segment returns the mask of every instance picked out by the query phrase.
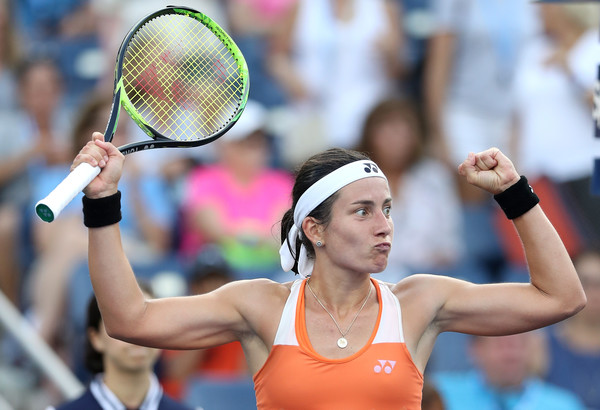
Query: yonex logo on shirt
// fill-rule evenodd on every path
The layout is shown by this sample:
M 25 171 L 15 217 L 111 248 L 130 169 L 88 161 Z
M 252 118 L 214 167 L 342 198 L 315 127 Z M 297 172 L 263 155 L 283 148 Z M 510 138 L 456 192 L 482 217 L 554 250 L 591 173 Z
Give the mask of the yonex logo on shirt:
M 386 374 L 390 374 L 392 371 L 396 363 L 396 361 L 383 360 L 378 360 L 379 364 L 375 365 L 374 370 L 374 372 L 378 374 L 382 372 L 382 371 Z

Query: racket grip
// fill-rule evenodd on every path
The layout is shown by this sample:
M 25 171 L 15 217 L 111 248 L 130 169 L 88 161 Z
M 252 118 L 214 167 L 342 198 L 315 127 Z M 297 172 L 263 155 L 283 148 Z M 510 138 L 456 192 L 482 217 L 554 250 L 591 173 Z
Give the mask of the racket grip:
M 47 196 L 36 204 L 35 209 L 38 216 L 45 222 L 51 222 L 57 218 L 60 213 L 73 199 L 81 191 L 100 173 L 101 169 L 97 166 L 94 167 L 87 163 L 81 163 Z

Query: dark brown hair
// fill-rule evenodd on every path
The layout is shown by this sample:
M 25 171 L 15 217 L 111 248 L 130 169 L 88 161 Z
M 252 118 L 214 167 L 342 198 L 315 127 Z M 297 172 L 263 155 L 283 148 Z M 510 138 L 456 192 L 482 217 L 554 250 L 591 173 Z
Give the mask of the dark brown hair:
M 373 137 L 377 129 L 383 124 L 393 120 L 400 119 L 406 122 L 416 137 L 419 142 L 411 156 L 410 163 L 412 165 L 420 158 L 423 153 L 424 147 L 424 128 L 421 113 L 417 105 L 411 99 L 391 98 L 379 102 L 370 112 L 365 120 L 360 139 L 355 150 L 368 154 L 374 162 L 379 163 L 379 159 L 373 145 Z
M 14 16 L 14 12 L 11 0 L 0 0 L 0 14 L 3 14 L 4 24 L 1 28 L 0 33 L 0 40 L 2 44 L 0 47 L 0 52 L 2 53 L 1 60 L 3 64 L 11 69 L 16 68 L 20 59 L 22 52 L 21 48 L 19 46 L 19 34 L 15 25 L 15 21 L 12 17 Z
M 429 382 L 425 381 L 424 383 L 422 395 L 422 410 L 445 410 L 445 405 L 443 399 L 441 395 L 435 386 Z
M 103 129 L 99 130 L 96 125 L 100 119 L 105 122 L 108 121 L 109 112 L 112 101 L 112 94 L 108 92 L 100 92 L 94 91 L 85 99 L 85 103 L 82 105 L 77 113 L 74 127 L 72 132 L 73 150 L 74 148 L 73 158 L 77 155 L 80 149 L 84 147 L 87 142 L 91 140 L 91 135 L 93 131 L 104 131 Z
M 316 182 L 328 174 L 345 165 L 360 160 L 370 159 L 365 155 L 357 151 L 338 148 L 332 148 L 312 156 L 302 164 L 296 172 L 295 183 L 292 192 L 292 207 L 284 214 L 281 225 L 281 243 L 285 241 L 290 230 L 294 224 L 293 215 L 297 202 L 305 191 Z M 332 205 L 337 197 L 337 193 L 334 193 L 313 210 L 308 216 L 313 217 L 325 226 L 330 222 Z M 298 259 L 301 243 L 305 245 L 309 257 L 314 258 L 314 249 L 311 242 L 308 240 L 300 228 L 300 232 L 301 241 L 297 241 L 296 245 L 296 249 L 290 249 L 291 253 L 295 256 L 296 261 L 292 270 L 298 274 Z
M 102 319 L 97 300 L 93 293 L 88 303 L 87 309 L 86 330 L 86 334 L 84 350 L 84 366 L 93 374 L 101 373 L 104 371 L 103 354 L 95 349 L 90 341 L 89 332 L 92 330 L 98 332 L 102 321 Z M 140 282 L 139 285 L 143 292 L 151 297 L 155 297 L 149 284 L 145 282 Z

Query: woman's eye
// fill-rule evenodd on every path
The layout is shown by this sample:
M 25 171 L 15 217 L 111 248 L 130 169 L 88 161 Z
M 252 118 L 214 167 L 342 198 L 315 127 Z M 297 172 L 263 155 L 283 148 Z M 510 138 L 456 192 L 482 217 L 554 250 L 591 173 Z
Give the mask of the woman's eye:
M 367 215 L 367 211 L 363 208 L 356 210 L 356 214 L 358 214 L 360 216 L 365 216 Z

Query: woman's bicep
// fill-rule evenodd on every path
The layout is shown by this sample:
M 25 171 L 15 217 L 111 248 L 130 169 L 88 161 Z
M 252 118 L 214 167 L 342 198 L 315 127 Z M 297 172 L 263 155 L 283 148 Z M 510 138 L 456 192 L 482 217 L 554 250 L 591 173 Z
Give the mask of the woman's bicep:
M 531 284 L 527 283 L 475 284 L 457 280 L 448 282 L 448 288 L 445 294 L 445 299 L 435 319 L 437 325 L 440 331 L 448 331 L 479 335 L 504 335 L 528 331 L 546 326 L 562 319 L 556 315 L 557 309 L 553 306 L 556 302 Z

